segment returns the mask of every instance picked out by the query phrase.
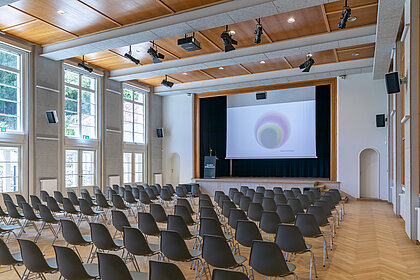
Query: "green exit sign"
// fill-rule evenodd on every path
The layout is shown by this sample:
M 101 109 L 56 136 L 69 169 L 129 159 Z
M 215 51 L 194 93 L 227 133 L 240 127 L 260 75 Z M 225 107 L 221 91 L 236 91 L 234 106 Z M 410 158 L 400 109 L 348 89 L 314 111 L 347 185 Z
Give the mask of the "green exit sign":
M 89 139 L 89 136 L 85 135 L 83 135 L 83 139 Z
M 6 128 L 0 128 L 1 133 L 2 132 L 6 132 Z

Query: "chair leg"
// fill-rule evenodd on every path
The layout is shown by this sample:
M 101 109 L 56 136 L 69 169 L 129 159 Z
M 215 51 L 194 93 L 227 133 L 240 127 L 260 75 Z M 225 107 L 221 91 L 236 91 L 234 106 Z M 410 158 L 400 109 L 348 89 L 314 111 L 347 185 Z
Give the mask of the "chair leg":
M 42 223 L 38 232 L 37 236 L 35 238 L 34 242 L 36 243 L 38 241 L 41 234 L 46 224 L 47 223 L 43 222 Z
M 20 280 L 21 278 L 21 276 L 15 266 L 16 265 L 12 265 L 12 267 L 18 276 Z
M 24 231 L 24 230 L 28 223 L 28 220 L 25 220 L 24 224 L 19 226 L 21 226 L 21 229 L 18 235 L 19 239 L 20 238 L 22 234 Z M 19 225 L 20 223 L 17 219 L 17 222 L 19 222 Z

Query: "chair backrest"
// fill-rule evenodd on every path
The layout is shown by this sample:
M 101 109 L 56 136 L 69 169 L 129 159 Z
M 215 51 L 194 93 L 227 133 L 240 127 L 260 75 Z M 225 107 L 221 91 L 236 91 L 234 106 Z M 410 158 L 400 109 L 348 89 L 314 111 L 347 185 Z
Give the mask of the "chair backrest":
M 50 196 L 47 199 L 47 207 L 53 212 L 61 212 L 61 210 L 55 198 Z
M 160 193 L 160 191 L 156 185 L 152 185 L 151 184 L 150 189 L 152 189 L 155 196 L 156 198 Z
M 96 247 L 100 250 L 114 250 L 118 248 L 118 247 L 113 240 L 109 231 L 105 225 L 98 223 L 90 223 L 91 235 L 92 241 Z
M 225 238 L 225 236 L 221 227 L 219 220 L 212 218 L 203 218 L 203 216 L 200 220 L 199 234 L 202 238 L 205 235 L 213 235 L 220 236 L 224 238 Z
M 215 191 L 214 196 L 214 200 L 217 204 L 218 203 L 221 196 L 222 195 L 224 195 L 224 192 L 222 191 Z
M 17 261 L 10 252 L 10 251 L 6 244 L 3 240 L 4 239 L 0 238 L 0 265 L 12 265 L 20 262 L 21 261 Z
M 150 205 L 150 214 L 152 215 L 156 222 L 161 223 L 166 223 L 168 219 L 167 216 L 167 215 L 162 205 L 161 204 L 157 204 L 153 203 L 151 204 Z
M 35 221 L 33 220 L 38 220 L 37 216 L 35 214 L 33 209 L 30 204 L 26 202 L 22 202 L 21 205 L 25 219 Z
M 246 194 L 249 188 L 248 186 L 241 186 L 240 188 L 240 192 L 244 194 L 242 195 L 246 195 Z
M 156 194 L 155 193 L 151 187 L 147 187 L 149 188 L 145 188 L 145 190 L 150 199 L 152 200 L 156 198 Z
M 331 216 L 331 211 L 329 205 L 327 201 L 315 201 L 314 204 L 314 206 L 318 206 L 323 208 L 324 212 L 327 217 Z
M 295 220 L 295 216 L 292 209 L 289 205 L 285 204 L 279 204 L 278 206 L 277 204 L 276 212 L 278 215 L 280 219 L 281 223 L 293 223 Z
M 261 219 L 262 214 L 263 210 L 262 205 L 259 203 L 255 203 L 253 202 L 249 204 L 247 215 L 248 215 L 248 218 L 254 221 L 260 221 Z
M 102 193 L 96 193 L 96 195 L 95 196 L 97 205 L 102 208 L 108 208 L 112 207 L 108 204 L 108 202 L 105 197 Z
M 289 225 L 279 224 L 278 228 L 275 241 L 282 251 L 294 253 L 300 253 L 305 252 L 308 250 L 303 236 L 298 227 L 293 225 Z
M 187 199 L 183 198 L 178 198 L 177 201 L 176 205 L 181 205 L 187 207 L 187 208 L 191 215 L 193 212 L 193 210 L 191 205 Z
M 239 192 L 237 188 L 229 188 L 229 192 L 228 195 L 231 200 L 233 200 L 235 193 L 238 193 Z
M 11 218 L 15 218 L 19 219 L 23 217 L 22 216 L 19 212 L 17 208 L 13 202 L 8 200 L 5 200 L 4 202 L 6 206 L 8 214 Z
M 126 250 L 130 253 L 139 256 L 145 256 L 149 255 L 153 253 L 148 244 L 144 236 L 140 230 L 136 228 L 126 227 L 125 226 L 123 230 L 124 234 L 124 245 Z
M 80 209 L 81 213 L 85 214 L 83 215 L 89 215 L 87 216 L 94 215 L 94 213 L 91 206 L 87 200 L 85 199 L 79 199 Z
M 61 275 L 65 279 L 93 279 L 86 271 L 83 265 L 77 254 L 70 248 L 62 246 L 53 245 L 54 250 L 55 252 L 58 269 Z
M 67 193 L 68 197 L 71 201 L 74 206 L 80 205 L 79 204 L 79 200 L 76 194 L 72 191 L 68 191 Z
M 113 226 L 115 227 L 117 231 L 123 232 L 125 226 L 126 227 L 131 227 L 131 226 L 127 217 L 124 212 L 123 212 L 119 210 L 112 210 L 111 213 Z
M 274 194 L 283 194 L 283 189 L 280 187 L 274 187 L 273 190 Z
M 239 206 L 241 210 L 246 211 L 248 211 L 249 205 L 252 201 L 248 196 L 242 196 L 240 200 Z
M 185 187 L 183 186 L 178 185 L 176 188 L 176 195 L 179 197 L 187 197 L 187 191 Z
M 194 196 L 199 196 L 201 193 L 200 186 L 198 184 L 194 183 L 195 184 L 191 184 L 191 194 Z
M 320 206 L 309 206 L 306 213 L 308 214 L 312 214 L 315 218 L 317 222 L 320 227 L 323 226 L 327 225 L 329 223 L 326 215 L 324 209 Z
M 139 195 L 140 189 L 137 187 L 133 187 L 132 189 L 132 193 L 135 199 L 139 199 Z
M 247 220 L 239 220 L 237 224 L 237 228 L 235 234 L 235 240 L 240 244 L 243 246 L 247 247 L 251 247 L 252 243 L 252 241 L 257 240 L 262 240 L 262 237 L 260 232 L 255 222 Z
M 288 199 L 287 203 L 292 209 L 294 214 L 297 215 L 299 213 L 304 213 L 304 211 L 301 203 L 299 199 L 295 198 L 290 198 L 292 199 Z
M 314 194 L 315 200 L 319 200 L 320 196 L 321 196 L 320 189 L 318 188 L 311 188 L 310 191 Z
M 37 245 L 33 241 L 24 239 L 18 239 L 19 244 L 22 257 L 24 265 L 29 271 L 37 273 L 42 273 L 55 270 L 55 269 L 49 266 L 46 261 L 41 251 Z
M 141 191 L 140 189 L 139 194 L 139 199 L 141 203 L 146 204 L 150 204 L 151 202 L 151 200 L 149 196 L 146 191 Z
M 17 194 L 15 195 L 17 203 L 19 206 L 20 208 L 22 203 L 26 203 L 26 199 L 20 194 Z
M 133 280 L 129 270 L 123 260 L 117 255 L 98 252 L 97 254 L 98 256 L 99 275 L 101 280 L 111 280 L 120 279 L 129 280 Z
M 68 243 L 72 245 L 84 245 L 87 243 L 84 239 L 78 227 L 73 221 L 69 220 L 63 220 L 60 220 L 62 228 L 62 233 L 64 240 Z
M 299 194 L 297 197 L 297 199 L 299 199 L 301 203 L 303 209 L 307 209 L 310 205 L 310 202 L 308 196 L 303 194 Z
M 41 190 L 40 193 L 41 200 L 46 203 L 47 201 L 47 197 L 48 199 L 49 195 L 47 191 Z
M 178 215 L 182 217 L 187 225 L 191 225 L 195 224 L 195 223 L 191 216 L 191 213 L 186 206 L 182 205 L 175 205 L 174 214 L 174 215 Z
M 234 194 L 233 201 L 237 206 L 239 206 L 241 197 L 245 196 L 244 195 L 243 193 L 238 191 L 239 192 L 235 192 Z
M 63 208 L 66 213 L 73 214 L 78 214 L 78 212 L 75 208 L 73 204 L 69 198 L 63 198 Z
M 295 225 L 299 228 L 301 232 L 304 237 L 317 237 L 322 235 L 318 224 L 316 219 L 314 215 L 310 214 L 298 214 L 296 218 Z
M 294 194 L 296 198 L 299 194 L 302 194 L 301 189 L 296 187 L 292 187 L 291 190 Z
M 223 203 L 222 210 L 222 215 L 226 217 L 227 219 L 229 216 L 231 208 L 232 209 L 236 209 L 236 207 L 235 203 L 229 200 L 225 200 Z
M 264 193 L 260 192 L 256 192 L 253 197 L 252 202 L 257 203 L 262 203 L 262 201 L 264 197 Z
M 212 280 L 227 280 L 225 279 L 232 280 L 247 280 L 249 279 L 248 276 L 243 273 L 239 271 L 232 270 L 218 269 L 213 269 Z
M 200 218 L 211 218 L 218 219 L 218 216 L 216 212 L 213 207 L 202 206 L 200 209 Z
M 283 192 L 287 200 L 292 198 L 296 198 L 295 197 L 294 193 L 290 190 L 284 190 Z
M 12 201 L 10 202 L 14 203 L 12 197 L 7 193 L 4 192 L 2 193 L 3 199 L 4 202 L 8 201 Z
M 164 279 L 179 280 L 184 280 L 186 279 L 181 271 L 176 264 L 173 263 L 165 262 L 150 260 L 149 263 L 149 280 L 160 280 Z
M 287 204 L 287 200 L 283 193 L 278 193 L 280 194 L 275 194 L 274 196 L 274 200 L 276 204 L 276 205 L 281 204 Z
M 274 198 L 264 197 L 262 203 L 263 210 L 270 211 L 275 211 L 276 209 L 276 204 L 274 200 Z
M 228 220 L 228 224 L 233 228 L 236 229 L 238 220 L 246 220 L 248 219 L 246 214 L 243 210 L 239 209 L 231 209 L 230 212 Z
M 313 192 L 309 190 L 305 190 L 303 194 L 307 196 L 311 205 L 312 204 L 315 202 L 315 196 Z
M 171 201 L 172 199 L 172 197 L 170 193 L 167 189 L 163 188 L 162 188 L 160 192 L 160 196 L 162 200 L 167 201 Z
M 119 194 L 122 198 L 123 197 L 125 192 L 125 188 L 121 186 L 118 188 L 118 196 Z
M 127 207 L 124 202 L 123 198 L 118 194 L 114 194 L 113 196 L 112 194 L 112 202 L 114 207 L 118 209 L 127 209 Z
M 137 203 L 137 202 L 132 192 L 132 189 L 128 190 L 127 191 L 127 187 L 124 194 L 124 200 L 128 203 L 134 204 Z
M 191 259 L 191 255 L 184 240 L 178 232 L 169 230 L 163 230 L 161 234 L 160 247 L 162 252 L 164 256 L 173 261 L 187 261 Z
M 140 212 L 138 214 L 138 226 L 141 231 L 145 234 L 148 235 L 159 235 L 160 231 L 153 216 L 150 213 Z
M 223 237 L 212 235 L 204 235 L 203 240 L 203 248 L 202 255 L 206 262 L 210 265 L 217 268 L 231 268 L 237 266 L 237 263 L 227 242 L 225 238 Z
M 214 206 L 211 200 L 203 199 L 200 198 L 199 201 L 199 210 L 202 207 L 214 207 Z
M 32 206 L 35 210 L 39 210 L 39 209 L 38 205 L 41 204 L 42 204 L 42 203 L 38 196 L 34 195 L 30 195 L 30 198 Z
M 94 205 L 93 200 L 89 193 L 87 192 L 81 192 L 81 194 L 82 198 L 86 200 L 89 204 L 91 206 L 93 206 Z
M 59 191 L 54 191 L 53 193 L 54 197 L 58 203 L 62 204 L 63 202 L 63 196 L 61 192 Z
M 266 276 L 270 276 L 279 277 L 288 275 L 291 273 L 287 265 L 282 252 L 278 245 L 274 242 L 260 241 L 254 241 L 251 248 L 249 263 L 252 268 L 259 273 Z
M 248 189 L 246 194 L 247 198 L 248 196 L 252 201 L 255 194 L 255 190 L 253 189 Z
M 280 219 L 278 215 L 275 211 L 263 211 L 261 218 L 260 225 L 259 223 L 260 229 L 269 234 L 276 234 L 278 225 L 281 223 Z
M 261 186 L 257 186 L 256 189 L 256 193 L 263 193 L 263 195 L 265 191 L 265 187 Z
M 269 198 L 274 198 L 274 191 L 272 190 L 268 190 L 266 189 L 264 193 L 264 197 Z
M 58 220 L 54 218 L 50 210 L 47 206 L 43 205 L 39 205 L 39 213 L 41 218 L 43 222 L 48 223 L 57 223 L 58 221 Z
M 183 217 L 178 215 L 168 215 L 167 230 L 170 230 L 178 232 L 184 240 L 192 237 L 190 230 L 189 232 L 188 226 L 185 221 Z

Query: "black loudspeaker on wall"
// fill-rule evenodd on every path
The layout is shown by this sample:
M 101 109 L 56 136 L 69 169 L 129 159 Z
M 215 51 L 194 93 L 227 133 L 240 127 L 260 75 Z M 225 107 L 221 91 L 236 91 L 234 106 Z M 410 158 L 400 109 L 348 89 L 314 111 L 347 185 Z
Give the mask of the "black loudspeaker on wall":
M 47 119 L 49 123 L 58 123 L 58 118 L 57 114 L 55 110 L 49 110 L 51 111 L 46 111 L 46 113 Z
M 392 94 L 399 93 L 400 91 L 400 82 L 399 73 L 397 72 L 391 72 L 393 73 L 389 73 L 385 74 L 386 87 L 387 89 L 388 94 Z
M 164 132 L 163 128 L 157 128 L 156 131 L 158 139 L 159 138 L 163 138 L 164 136 Z
M 256 93 L 256 100 L 261 100 L 266 99 L 267 93 L 268 92 L 259 92 L 261 93 Z
M 376 115 L 376 127 L 385 127 L 386 119 L 385 114 L 380 114 Z

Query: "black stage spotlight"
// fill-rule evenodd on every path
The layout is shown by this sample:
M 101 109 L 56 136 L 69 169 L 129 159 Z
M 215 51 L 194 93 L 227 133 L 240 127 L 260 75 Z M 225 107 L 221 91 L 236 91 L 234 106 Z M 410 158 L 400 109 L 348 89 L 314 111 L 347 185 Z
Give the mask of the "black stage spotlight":
M 167 75 L 165 75 L 165 79 L 163 80 L 162 80 L 161 84 L 166 87 L 171 88 L 173 87 L 174 83 L 167 80 Z
M 232 38 L 232 32 L 228 30 L 228 25 L 226 25 L 226 30 L 221 34 L 221 38 L 225 47 L 225 52 L 229 52 L 230 51 L 235 50 L 235 49 L 233 45 L 237 45 L 238 43 L 237 41 Z
M 303 72 L 309 72 L 312 66 L 315 62 L 312 57 L 312 54 L 309 53 L 307 56 L 307 60 L 298 67 L 301 69 L 303 69 L 302 73 Z
M 82 62 L 80 63 L 78 63 L 78 67 L 79 67 L 90 73 L 93 71 L 93 68 L 88 67 L 85 62 L 84 58 L 84 54 L 82 60 Z
M 346 28 L 347 21 L 348 21 L 351 14 L 351 10 L 349 6 L 347 4 L 347 0 L 345 0 L 345 4 L 342 10 L 342 14 L 341 19 L 338 25 L 339 29 L 343 29 Z
M 160 63 L 162 62 L 161 59 L 164 59 L 164 55 L 158 52 L 156 47 L 156 49 L 155 50 L 154 40 L 153 42 L 153 46 L 149 48 L 147 52 L 151 57 L 152 58 L 154 63 Z
M 130 44 L 129 50 L 130 51 L 124 54 L 126 55 L 123 55 L 137 65 L 141 62 L 140 61 L 132 56 L 132 49 Z
M 256 29 L 254 33 L 256 34 L 254 41 L 255 44 L 257 44 L 261 43 L 261 37 L 263 33 L 263 29 L 261 23 L 260 24 L 260 19 L 258 19 L 258 23 L 256 27 Z

